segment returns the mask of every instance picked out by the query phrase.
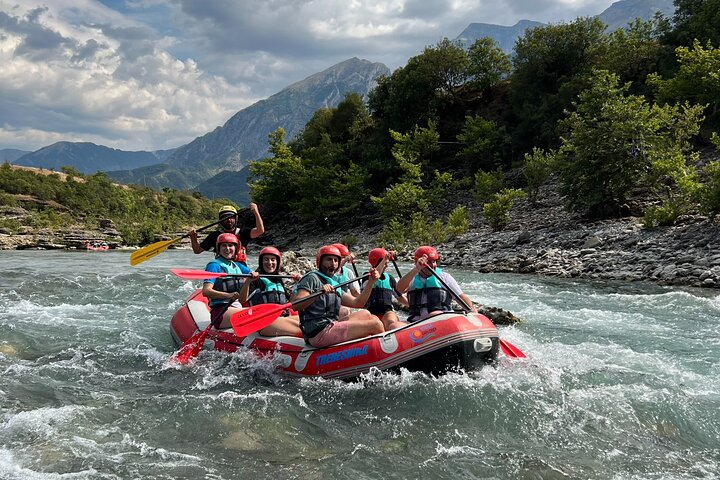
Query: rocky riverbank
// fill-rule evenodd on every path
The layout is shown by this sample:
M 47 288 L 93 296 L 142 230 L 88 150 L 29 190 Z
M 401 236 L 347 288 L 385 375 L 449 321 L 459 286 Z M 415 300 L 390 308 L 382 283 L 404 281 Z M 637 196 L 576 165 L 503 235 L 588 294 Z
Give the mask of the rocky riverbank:
M 483 220 L 481 206 L 472 204 L 469 210 L 470 228 L 466 234 L 437 246 L 443 264 L 470 268 L 483 273 L 507 273 L 536 274 L 556 277 L 655 282 L 659 284 L 711 288 L 720 288 L 720 223 L 701 216 L 681 217 L 677 225 L 649 230 L 642 227 L 642 216 L 632 216 L 613 220 L 589 221 L 565 211 L 560 197 L 552 187 L 541 189 L 539 204 L 531 205 L 526 201 L 513 208 L 511 221 L 503 231 L 493 232 Z M 302 228 L 296 225 L 276 226 L 269 223 L 269 240 L 283 248 L 293 249 L 306 256 L 313 256 L 317 247 L 328 240 L 335 242 L 345 237 L 353 237 L 358 241 L 353 250 L 361 256 L 375 246 L 374 237 L 380 229 L 379 225 L 366 226 L 365 222 L 361 225 L 346 225 L 323 238 L 301 235 Z M 400 252 L 400 257 L 410 261 L 412 252 Z
M 471 204 L 469 211 L 470 229 L 466 234 L 438 246 L 444 264 L 474 269 L 480 272 L 537 274 L 558 277 L 600 279 L 623 281 L 650 281 L 660 284 L 712 288 L 720 288 L 720 225 L 718 221 L 698 216 L 680 218 L 678 225 L 648 230 L 642 227 L 642 219 L 638 216 L 591 222 L 564 211 L 560 196 L 550 187 L 545 187 L 539 196 L 542 200 L 534 206 L 524 202 L 514 208 L 511 221 L 503 231 L 493 233 L 482 218 L 481 206 Z M 354 218 L 342 225 L 321 224 L 310 226 L 290 222 L 284 223 L 271 219 L 266 220 L 267 233 L 260 238 L 259 244 L 273 244 L 284 250 L 293 250 L 311 259 L 320 244 L 351 238 L 356 242 L 353 249 L 360 257 L 375 246 L 375 237 L 382 227 L 375 218 L 358 219 Z M 84 248 L 87 242 L 105 241 L 113 248 L 123 247 L 123 240 L 110 220 L 100 221 L 100 229 L 90 230 L 78 224 L 59 229 L 29 228 L 13 233 L 0 230 L 0 249 L 43 249 Z M 7 218 L 24 213 L 6 208 L 1 214 Z M 412 252 L 400 252 L 400 257 L 409 260 Z M 189 247 L 188 241 L 178 243 L 179 248 Z M 250 250 L 251 256 L 258 246 L 253 245 Z

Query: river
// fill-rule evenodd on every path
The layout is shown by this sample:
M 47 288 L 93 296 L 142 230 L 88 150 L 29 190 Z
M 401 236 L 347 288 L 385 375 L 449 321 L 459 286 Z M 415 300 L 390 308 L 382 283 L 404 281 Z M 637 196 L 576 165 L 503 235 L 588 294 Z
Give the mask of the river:
M 494 275 L 451 269 L 467 294 L 485 304 L 505 308 L 525 320 L 516 327 L 500 327 L 501 335 L 526 352 L 527 359 L 500 358 L 498 365 L 474 372 L 449 374 L 435 378 L 415 373 L 371 374 L 353 382 L 285 378 L 271 369 L 268 362 L 249 355 L 203 352 L 194 364 L 181 368 L 167 363 L 175 347 L 169 333 L 169 319 L 197 285 L 170 275 L 169 268 L 202 268 L 210 255 L 196 256 L 187 251 L 168 251 L 133 268 L 129 267 L 129 252 L 2 251 L 0 257 L 0 479 L 240 479 L 261 478 L 374 479 L 378 478 L 613 479 L 718 479 L 720 465 L 720 296 L 716 290 L 667 288 L 646 284 L 611 284 L 511 275 Z

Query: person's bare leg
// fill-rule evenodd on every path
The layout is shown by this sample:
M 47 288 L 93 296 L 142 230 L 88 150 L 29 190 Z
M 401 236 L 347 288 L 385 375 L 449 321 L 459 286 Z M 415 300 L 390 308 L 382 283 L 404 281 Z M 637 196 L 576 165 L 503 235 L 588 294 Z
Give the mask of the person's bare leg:
M 393 311 L 389 311 L 385 313 L 382 319 L 382 322 L 386 331 L 392 330 L 394 329 L 403 327 L 407 325 L 407 323 L 400 320 L 396 313 Z
M 240 312 L 238 311 L 244 310 L 241 308 L 231 307 L 226 310 L 226 311 L 223 315 L 223 319 L 221 323 L 220 324 L 219 329 L 226 329 L 231 327 L 230 317 L 235 313 Z
M 377 316 L 370 314 L 371 313 L 363 308 L 352 313 L 347 321 L 348 323 L 348 327 L 346 340 L 355 339 L 377 334 L 384 332 L 384 327 L 382 321 Z
M 297 316 L 289 316 L 287 317 L 279 317 L 272 323 L 258 332 L 260 335 L 269 336 L 280 336 L 284 335 L 293 336 L 303 336 L 299 327 L 299 320 Z

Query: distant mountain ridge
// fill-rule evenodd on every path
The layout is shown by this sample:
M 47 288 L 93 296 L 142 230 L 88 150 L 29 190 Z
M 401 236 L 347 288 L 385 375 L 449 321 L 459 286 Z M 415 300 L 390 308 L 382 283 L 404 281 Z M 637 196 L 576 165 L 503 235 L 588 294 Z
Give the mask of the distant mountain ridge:
M 99 171 L 115 170 L 125 168 L 136 168 L 161 163 L 172 150 L 165 150 L 153 152 L 145 151 L 124 151 L 88 142 L 68 142 L 62 141 L 42 148 L 34 152 L 27 153 L 17 158 L 12 162 L 18 165 L 50 169 L 59 171 L 62 166 L 72 166 L 82 173 L 87 174 L 92 174 Z
M 0 162 L 14 162 L 16 159 L 21 157 L 26 154 L 31 153 L 27 151 L 16 149 L 0 149 Z
M 352 58 L 289 86 L 279 92 L 236 113 L 223 125 L 183 146 L 176 149 L 163 164 L 139 169 L 107 172 L 111 177 L 123 183 L 138 183 L 157 188 L 168 187 L 183 189 L 195 188 L 212 197 L 218 196 L 218 186 L 222 179 L 214 180 L 215 175 L 227 176 L 226 172 L 239 172 L 252 161 L 266 157 L 268 153 L 268 135 L 281 126 L 285 131 L 288 140 L 301 131 L 317 109 L 336 106 L 348 92 L 355 92 L 365 97 L 375 85 L 378 76 L 389 74 L 390 70 L 383 64 Z M 240 198 L 246 198 L 247 186 L 243 184 Z
M 614 3 L 596 17 L 602 20 L 607 26 L 607 31 L 611 32 L 619 28 L 624 28 L 632 21 L 637 18 L 648 20 L 654 17 L 655 13 L 659 12 L 670 18 L 674 12 L 673 0 L 621 0 Z M 521 20 L 512 26 L 505 26 L 482 23 L 471 23 L 454 39 L 468 46 L 478 39 L 485 37 L 491 37 L 505 53 L 510 54 L 514 47 L 516 39 L 524 35 L 527 28 L 534 28 L 545 24 L 540 22 L 525 20 Z

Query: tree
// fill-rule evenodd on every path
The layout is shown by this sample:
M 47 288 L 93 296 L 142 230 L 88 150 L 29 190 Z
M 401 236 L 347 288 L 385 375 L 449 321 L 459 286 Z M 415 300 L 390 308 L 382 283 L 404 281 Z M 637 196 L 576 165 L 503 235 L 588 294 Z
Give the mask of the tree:
M 702 108 L 687 106 L 667 106 L 649 105 L 642 96 L 626 95 L 629 85 L 620 85 L 618 76 L 605 70 L 596 70 L 590 79 L 590 87 L 580 94 L 576 109 L 560 124 L 564 133 L 558 160 L 558 166 L 561 176 L 561 193 L 565 195 L 568 208 L 591 217 L 604 217 L 618 215 L 630 192 L 636 187 L 648 181 L 653 170 L 662 162 L 677 163 L 677 155 L 681 155 L 689 149 L 688 140 L 698 131 Z
M 629 24 L 629 28 L 625 29 L 620 28 L 610 33 L 607 38 L 607 42 L 600 44 L 599 60 L 595 67 L 606 69 L 619 75 L 621 83 L 632 82 L 629 92 L 635 94 L 648 94 L 648 89 L 645 83 L 647 75 L 656 71 L 665 48 L 660 41 L 659 34 L 659 25 L 660 19 L 644 21 L 637 19 Z
M 720 48 L 720 30 L 718 26 L 720 22 L 720 0 L 674 0 L 675 10 L 673 21 L 673 28 L 668 34 L 665 40 L 670 45 L 691 47 L 697 39 L 702 45 L 709 42 Z
M 557 140 L 556 123 L 571 106 L 572 102 L 585 85 L 584 79 L 589 73 L 603 51 L 598 46 L 605 42 L 604 32 L 605 26 L 598 18 L 579 18 L 570 23 L 542 26 L 527 30 L 516 42 L 513 61 L 514 69 L 511 82 L 510 101 L 517 124 L 512 134 L 516 144 L 521 146 L 525 150 L 533 146 L 544 147 L 552 146 Z
M 469 83 L 481 90 L 487 89 L 495 85 L 512 70 L 512 64 L 508 56 L 498 47 L 496 42 L 491 37 L 484 37 L 475 41 L 469 48 L 467 53 L 468 57 L 468 74 L 470 79 Z
M 456 136 L 457 140 L 465 145 L 457 155 L 470 161 L 475 168 L 486 169 L 490 169 L 496 166 L 496 155 L 498 151 L 496 147 L 503 137 L 502 132 L 494 121 L 487 120 L 480 115 L 466 116 L 465 123 L 461 133 Z
M 676 53 L 679 65 L 679 69 L 674 77 L 666 80 L 657 74 L 650 75 L 647 82 L 657 89 L 657 98 L 659 102 L 671 102 L 686 101 L 710 106 L 708 118 L 711 125 L 715 125 L 720 121 L 718 109 L 720 105 L 720 48 L 715 48 L 708 42 L 705 48 L 701 45 L 699 41 L 695 40 L 692 48 L 678 47 Z
M 253 199 L 257 202 L 279 211 L 288 208 L 292 209 L 302 197 L 300 190 L 306 172 L 300 158 L 294 155 L 284 140 L 285 132 L 281 127 L 269 134 L 270 153 L 274 156 L 250 163 L 250 191 Z

